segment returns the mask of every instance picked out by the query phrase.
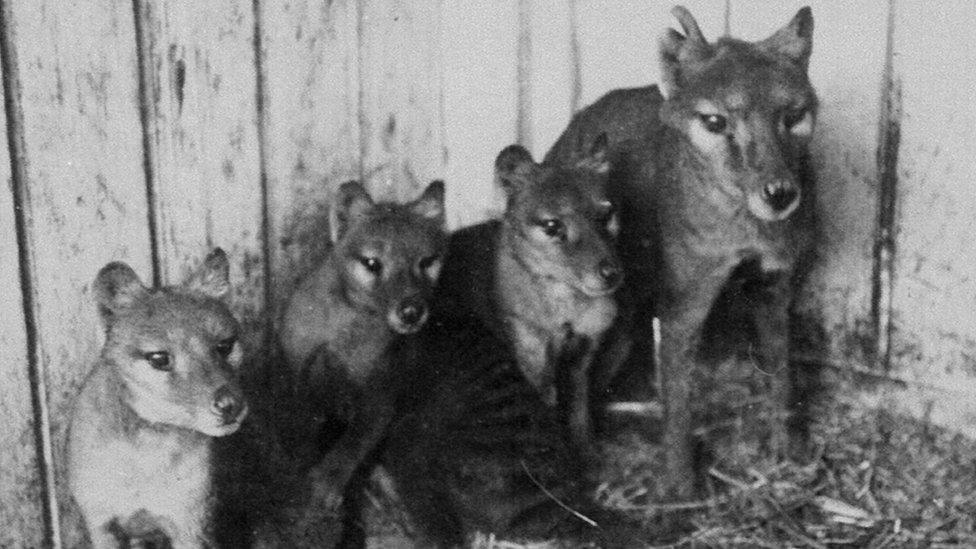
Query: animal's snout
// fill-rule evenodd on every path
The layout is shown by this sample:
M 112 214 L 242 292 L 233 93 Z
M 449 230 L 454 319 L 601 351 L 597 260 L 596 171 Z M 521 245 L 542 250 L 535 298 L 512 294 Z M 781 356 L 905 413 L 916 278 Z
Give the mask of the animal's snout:
M 409 298 L 401 302 L 398 309 L 397 314 L 400 320 L 404 325 L 412 327 L 417 326 L 423 322 L 427 318 L 428 311 L 426 303 L 422 300 L 418 298 Z
M 766 184 L 763 188 L 763 198 L 775 212 L 781 212 L 788 209 L 798 201 L 800 193 L 796 185 L 789 181 L 783 180 L 779 180 Z
M 245 407 L 244 399 L 240 392 L 225 384 L 216 391 L 213 398 L 212 409 L 215 414 L 220 417 L 224 424 L 229 424 L 238 420 Z
M 603 259 L 598 266 L 598 271 L 606 286 L 610 288 L 614 288 L 618 286 L 622 280 L 622 271 L 618 263 L 610 259 Z

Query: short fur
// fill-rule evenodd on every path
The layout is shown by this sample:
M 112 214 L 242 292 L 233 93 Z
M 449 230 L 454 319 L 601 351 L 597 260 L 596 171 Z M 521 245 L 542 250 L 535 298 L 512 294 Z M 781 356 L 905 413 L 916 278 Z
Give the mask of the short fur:
M 554 376 L 547 350 L 560 347 L 567 327 L 594 342 L 583 361 L 585 371 L 589 372 L 599 351 L 612 346 L 614 351 L 600 356 L 625 355 L 626 340 L 611 329 L 620 315 L 615 293 L 622 281 L 622 271 L 613 248 L 618 227 L 616 210 L 606 193 L 605 143 L 597 142 L 588 150 L 559 165 L 536 164 L 525 149 L 515 144 L 501 151 L 496 160 L 496 178 L 507 194 L 507 207 L 502 219 L 459 230 L 452 237 L 436 301 L 437 318 L 475 317 L 511 347 L 523 374 L 549 404 L 555 404 Z M 592 435 L 589 414 L 581 410 L 573 426 L 584 446 Z M 614 369 L 613 360 L 601 361 L 598 377 Z M 607 383 L 600 381 L 596 390 L 601 391 Z M 590 392 L 590 385 L 582 385 L 579 390 Z
M 383 436 L 394 415 L 403 384 L 408 381 L 410 335 L 421 329 L 429 314 L 429 302 L 440 268 L 447 240 L 444 232 L 443 183 L 437 180 L 416 200 L 408 204 L 374 203 L 363 187 L 354 181 L 342 185 L 330 212 L 333 247 L 324 263 L 301 282 L 287 303 L 282 320 L 280 339 L 284 360 L 292 378 L 291 405 L 287 410 L 289 440 L 300 462 L 313 465 L 307 474 L 312 494 L 286 513 L 299 530 L 312 527 L 318 517 L 339 512 L 347 484 Z M 319 436 L 323 429 L 337 424 L 343 429 L 341 435 L 323 456 Z
M 567 159 L 605 132 L 611 141 L 611 192 L 622 207 L 620 250 L 639 311 L 653 311 L 662 319 L 661 368 L 667 411 L 667 462 L 677 493 L 685 496 L 693 485 L 691 445 L 691 366 L 695 363 L 704 323 L 731 276 L 749 266 L 757 275 L 760 290 L 745 302 L 752 309 L 762 369 L 772 373 L 770 395 L 784 416 L 789 400 L 788 345 L 788 316 L 798 264 L 810 247 L 814 225 L 812 180 L 807 150 L 817 110 L 817 99 L 807 76 L 813 26 L 810 8 L 802 8 L 789 24 L 764 41 L 750 43 L 727 37 L 708 43 L 687 9 L 673 9 L 685 33 L 669 30 L 660 43 L 664 98 L 656 86 L 611 92 L 577 115 L 546 157 L 548 163 Z M 637 326 L 636 341 L 650 341 L 649 314 Z M 785 444 L 786 428 L 781 424 L 774 431 L 774 444 L 780 449 Z
M 474 532 L 492 533 L 502 539 L 537 541 L 554 537 L 599 541 L 599 547 L 645 546 L 653 537 L 652 533 L 594 504 L 590 496 L 595 485 L 593 471 L 568 429 L 579 392 L 575 385 L 589 381 L 577 375 L 590 341 L 572 332 L 563 335 L 563 347 L 551 350 L 558 407 L 549 407 L 522 374 L 506 348 L 476 320 L 431 327 L 423 335 L 423 359 L 436 379 L 429 384 L 436 388 L 425 404 L 395 423 L 382 458 L 396 484 L 397 492 L 422 536 L 418 547 L 461 547 Z M 599 524 L 595 528 L 557 503 L 555 498 Z
M 147 289 L 128 265 L 116 262 L 104 266 L 95 280 L 94 291 L 106 331 L 106 341 L 100 358 L 85 381 L 75 403 L 68 440 L 68 471 L 71 491 L 84 516 L 91 541 L 97 549 L 166 541 L 172 548 L 195 548 L 212 543 L 209 527 L 212 501 L 212 438 L 234 434 L 247 414 L 247 407 L 237 381 L 236 369 L 242 361 L 238 324 L 220 298 L 228 291 L 228 262 L 223 252 L 218 248 L 206 258 L 203 267 L 182 286 Z

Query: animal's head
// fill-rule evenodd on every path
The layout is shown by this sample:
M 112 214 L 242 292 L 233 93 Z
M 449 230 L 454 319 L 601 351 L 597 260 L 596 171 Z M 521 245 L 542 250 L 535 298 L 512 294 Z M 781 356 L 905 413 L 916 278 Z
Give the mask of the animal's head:
M 342 185 L 333 201 L 330 213 L 331 236 L 342 273 L 343 289 L 347 297 L 362 310 L 384 315 L 390 328 L 396 333 L 407 334 L 417 332 L 427 320 L 430 308 L 429 302 L 440 272 L 446 244 L 443 181 L 433 181 L 418 198 L 406 204 L 376 203 L 358 182 L 348 182 Z
M 726 37 L 710 44 L 704 37 L 692 15 L 683 7 L 674 7 L 673 12 L 685 34 L 669 29 L 661 41 L 660 52 L 663 86 L 667 100 L 662 107 L 662 120 L 685 135 L 729 193 L 743 197 L 750 212 L 761 220 L 776 221 L 790 217 L 802 199 L 798 172 L 806 154 L 816 118 L 817 98 L 806 73 L 812 46 L 813 20 L 810 8 L 802 8 L 787 25 L 765 40 L 752 43 Z
M 614 251 L 614 240 L 620 230 L 617 212 L 607 194 L 607 138 L 601 134 L 587 155 L 575 159 L 566 166 L 553 166 L 537 164 L 525 148 L 513 144 L 500 152 L 495 161 L 496 180 L 506 193 L 507 205 L 504 220 L 506 232 L 514 237 L 511 242 L 519 247 L 518 252 L 528 266 L 538 274 L 559 280 L 590 296 L 599 296 L 611 293 L 622 283 L 622 269 Z
M 227 256 L 218 247 L 206 257 L 201 267 L 180 286 L 153 288 L 145 286 L 130 266 L 120 262 L 109 263 L 100 270 L 94 283 L 94 291 L 106 333 L 106 343 L 102 355 L 118 372 L 125 402 L 142 418 L 151 422 L 173 425 L 198 431 L 211 436 L 222 436 L 236 432 L 247 413 L 248 407 L 237 380 L 236 372 L 243 358 L 239 337 L 239 325 L 222 299 L 229 291 Z

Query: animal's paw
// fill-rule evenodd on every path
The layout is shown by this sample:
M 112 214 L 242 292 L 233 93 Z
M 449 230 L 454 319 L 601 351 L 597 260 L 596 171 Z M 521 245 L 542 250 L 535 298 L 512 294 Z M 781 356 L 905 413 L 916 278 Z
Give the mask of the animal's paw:
M 114 520 L 109 524 L 108 529 L 118 542 L 118 547 L 125 549 L 171 549 L 173 545 L 169 537 L 158 524 L 157 519 L 142 509 L 124 522 Z

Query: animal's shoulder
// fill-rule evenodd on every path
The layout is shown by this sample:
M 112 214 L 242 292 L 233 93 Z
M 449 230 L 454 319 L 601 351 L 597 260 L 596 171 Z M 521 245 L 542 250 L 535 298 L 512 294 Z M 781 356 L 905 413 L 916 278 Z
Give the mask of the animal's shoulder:
M 612 90 L 574 116 L 569 125 L 547 154 L 544 163 L 560 165 L 568 162 L 582 151 L 587 151 L 601 133 L 606 133 L 612 149 L 617 149 L 628 141 L 645 139 L 654 135 L 660 130 L 659 110 L 664 101 L 662 94 L 656 85 L 641 87 Z

